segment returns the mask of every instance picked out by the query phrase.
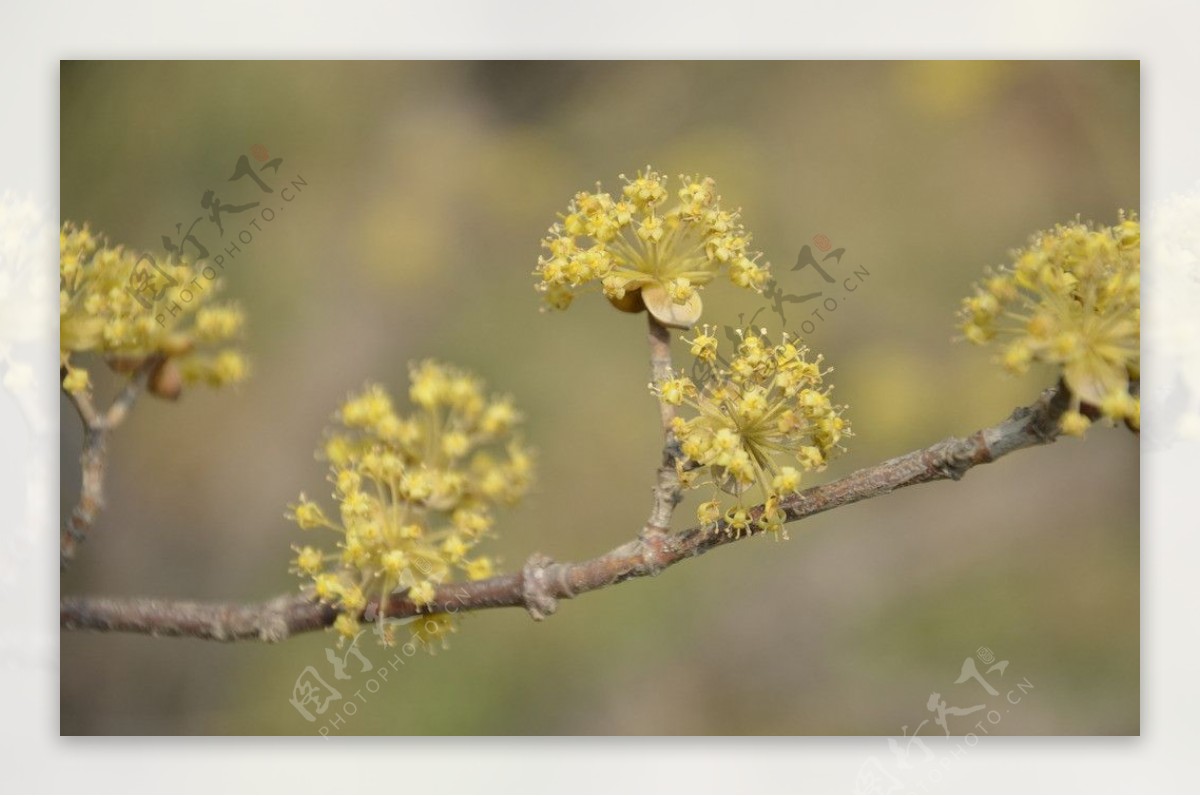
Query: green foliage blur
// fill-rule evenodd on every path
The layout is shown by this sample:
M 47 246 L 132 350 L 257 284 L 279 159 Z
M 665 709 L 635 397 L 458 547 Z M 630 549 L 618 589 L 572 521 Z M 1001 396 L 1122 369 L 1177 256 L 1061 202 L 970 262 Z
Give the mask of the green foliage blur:
M 648 392 L 644 317 L 615 313 L 599 295 L 582 296 L 565 314 L 539 314 L 532 274 L 542 235 L 575 192 L 643 167 L 713 176 L 790 292 L 824 296 L 786 310 L 794 330 L 829 296 L 838 304 L 805 337 L 826 359 L 856 435 L 824 479 L 999 420 L 1054 380 L 1049 371 L 1009 378 L 980 349 L 954 341 L 953 312 L 985 265 L 998 265 L 1034 231 L 1078 215 L 1110 224 L 1120 208 L 1139 210 L 1139 72 L 1135 62 L 254 63 L 63 62 L 61 76 L 61 218 L 90 222 L 114 241 L 149 250 L 202 214 L 201 195 L 280 208 L 225 265 L 226 294 L 246 308 L 252 378 L 237 391 L 190 391 L 175 404 L 146 398 L 109 444 L 108 507 L 62 583 L 63 593 L 254 601 L 297 587 L 287 570 L 291 545 L 308 539 L 282 516 L 300 491 L 323 496 L 331 489 L 314 451 L 334 407 L 368 379 L 405 393 L 408 361 L 433 355 L 472 370 L 515 399 L 539 454 L 539 486 L 518 508 L 501 515 L 490 548 L 510 570 L 536 550 L 563 561 L 589 557 L 631 538 L 645 521 L 659 442 L 656 405 Z M 1102 429 L 972 471 L 961 483 L 921 486 L 789 526 L 791 542 L 745 541 L 646 579 L 570 600 L 541 624 L 514 610 L 469 615 L 445 652 L 404 656 L 372 694 L 353 656 L 340 682 L 325 657 L 333 635 L 312 633 L 275 646 L 66 633 L 61 642 L 62 734 L 316 734 L 349 701 L 360 703 L 330 734 L 897 734 L 935 716 L 925 706 L 931 692 L 962 708 L 985 696 L 974 683 L 955 684 L 964 660 L 984 646 L 1011 663 L 996 685 L 1027 679 L 1036 686 L 990 734 L 1137 734 L 1139 727 L 1139 440 L 1126 430 Z M 345 697 L 311 724 L 290 703 L 294 683 L 310 665 Z M 704 291 L 705 321 L 732 325 L 764 304 L 719 281 Z M 306 183 L 287 203 L 230 174 L 256 144 L 282 163 L 260 174 L 268 184 Z M 62 513 L 78 494 L 79 421 L 62 405 Z M 812 269 L 792 270 L 801 248 L 819 234 L 846 251 L 830 286 Z M 223 216 L 224 236 L 205 218 L 195 229 L 212 252 L 232 244 L 257 210 Z M 364 636 L 361 650 L 375 670 L 395 659 Z M 855 268 L 870 272 L 850 294 L 841 282 Z M 676 527 L 691 525 L 696 499 L 677 513 Z M 949 718 L 957 735 L 979 718 Z M 778 331 L 769 310 L 755 320 Z

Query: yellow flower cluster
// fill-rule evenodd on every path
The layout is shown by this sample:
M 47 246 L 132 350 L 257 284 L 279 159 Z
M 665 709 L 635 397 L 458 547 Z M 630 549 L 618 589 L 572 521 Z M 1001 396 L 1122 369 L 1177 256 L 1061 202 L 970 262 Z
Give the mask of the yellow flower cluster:
M 325 441 L 322 454 L 329 460 L 338 510 L 335 517 L 328 516 L 319 504 L 302 495 L 288 515 L 303 529 L 325 528 L 338 536 L 338 551 L 331 553 L 310 545 L 296 548 L 293 571 L 311 582 L 314 596 L 342 609 L 334 628 L 342 637 L 355 637 L 361 629 L 360 616 L 370 600 L 378 601 L 380 639 L 393 644 L 393 629 L 384 616 L 389 595 L 402 589 L 417 607 L 434 604 L 436 589 L 456 570 L 474 581 L 492 576 L 493 560 L 472 552 L 493 525 L 492 507 L 517 501 L 532 483 L 532 455 L 512 434 L 520 418 L 509 398 L 486 398 L 479 380 L 463 371 L 428 360 L 411 366 L 409 395 L 415 411 L 405 416 L 398 413 L 385 389 L 374 384 L 349 397 L 338 412 L 339 427 Z M 432 611 L 410 625 L 415 638 L 427 644 L 453 630 L 451 615 Z
M 212 266 L 139 255 L 121 246 L 112 247 L 88 228 L 66 222 L 60 231 L 60 352 L 64 389 L 75 394 L 89 391 L 92 382 L 88 370 L 76 363 L 79 356 L 93 353 L 105 358 L 115 370 L 129 370 L 150 355 L 164 356 L 171 367 L 177 367 L 183 382 L 222 386 L 242 381 L 247 375 L 247 363 L 239 350 L 220 347 L 241 335 L 244 319 L 239 308 L 212 302 L 221 285 Z
M 1140 375 L 1140 227 L 1137 218 L 1121 215 L 1116 226 L 1098 228 L 1076 221 L 1036 235 L 1026 249 L 1015 252 L 1013 266 L 989 273 L 962 306 L 959 316 L 962 332 L 971 343 L 984 344 L 998 338 L 1004 341 L 1000 360 L 1009 371 L 1022 375 L 1034 361 L 1059 366 L 1073 402 L 1060 423 L 1064 433 L 1081 436 L 1091 424 L 1090 416 L 1101 416 L 1139 428 L 1140 408 L 1137 386 Z
M 649 167 L 632 179 L 621 176 L 626 183 L 619 198 L 602 191 L 578 193 L 541 244 L 548 253 L 540 257 L 534 273 L 540 280 L 536 286 L 550 307 L 564 310 L 582 288 L 596 282 L 615 307 L 635 313 L 645 308 L 664 324 L 688 329 L 699 319 L 702 308 L 698 290 L 724 271 L 735 285 L 761 292 L 769 276 L 768 265 L 757 261 L 760 255 L 749 250 L 750 237 L 742 226 L 739 211 L 723 210 L 712 178 L 681 176 L 682 187 L 676 192 L 677 202 L 668 205 L 667 180 Z
M 690 342 L 692 354 L 713 373 L 699 385 L 685 375 L 674 374 L 650 386 L 664 403 L 692 408 L 696 414 L 689 419 L 675 417 L 673 429 L 685 459 L 676 464 L 684 487 L 699 487 L 698 474 L 706 471 L 714 488 L 737 497 L 727 510 L 715 490 L 713 498 L 699 507 L 698 518 L 704 525 L 713 525 L 723 518 L 727 532 L 737 536 L 755 529 L 782 533 L 784 516 L 779 500 L 799 490 L 802 471 L 821 470 L 831 456 L 843 449 L 841 442 L 851 431 L 842 414 L 845 407 L 830 402 L 831 387 L 823 384 L 822 356 L 809 361 L 809 350 L 784 332 L 780 343 L 772 345 L 764 330 L 738 330 L 740 341 L 733 359 L 727 363 L 720 357 L 718 340 L 707 325 Z M 753 518 L 742 497 L 757 484 L 761 490 L 765 511 Z

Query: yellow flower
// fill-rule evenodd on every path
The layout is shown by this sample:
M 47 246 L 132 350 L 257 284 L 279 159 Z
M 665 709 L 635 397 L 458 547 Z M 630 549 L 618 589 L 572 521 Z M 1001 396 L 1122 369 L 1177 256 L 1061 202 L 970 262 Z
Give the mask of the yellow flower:
M 343 639 L 352 639 L 356 637 L 361 630 L 361 625 L 357 617 L 345 613 L 338 616 L 334 622 L 333 629 Z
M 716 499 L 703 503 L 697 508 L 697 519 L 703 524 L 708 525 L 715 522 L 721 515 L 720 501 Z
M 436 651 L 435 642 L 439 642 L 442 647 L 447 646 L 446 637 L 457 630 L 453 615 L 446 613 L 436 613 L 419 616 L 410 626 L 413 639 L 428 649 L 432 652 Z
M 322 555 L 318 550 L 310 546 L 306 546 L 302 548 L 294 548 L 297 553 L 297 558 L 295 559 L 296 567 L 295 571 L 299 574 L 310 575 L 314 575 L 319 572 L 322 566 Z
M 481 557 L 476 559 L 466 562 L 466 569 L 467 575 L 470 580 L 483 580 L 491 577 L 493 572 L 493 564 L 490 558 L 486 557 Z
M 291 512 L 288 516 L 295 521 L 301 529 L 311 529 L 329 525 L 329 521 L 320 506 L 314 502 L 309 500 L 301 493 L 299 502 L 291 507 Z
M 801 480 L 801 473 L 796 469 L 789 466 L 784 466 L 779 469 L 778 474 L 773 478 L 772 485 L 773 490 L 780 494 L 790 494 L 798 491 Z
M 414 411 L 406 415 L 382 386 L 370 385 L 346 399 L 334 416 L 339 426 L 322 447 L 329 461 L 339 522 L 334 522 L 321 506 L 302 495 L 288 514 L 302 528 L 326 528 L 335 535 L 339 550 L 328 555 L 313 547 L 299 548 L 293 570 L 311 582 L 315 596 L 356 617 L 370 600 L 381 605 L 380 622 L 385 622 L 389 594 L 405 591 L 417 605 L 429 605 L 438 587 L 457 572 L 472 580 L 491 577 L 492 560 L 472 553 L 491 527 L 491 507 L 519 499 L 532 483 L 533 456 L 512 434 L 521 417 L 507 397 L 488 400 L 478 379 L 460 370 L 431 360 L 411 366 L 409 392 Z M 378 637 L 390 644 L 392 625 L 386 625 Z M 418 636 L 421 618 L 408 626 Z
M 71 394 L 86 393 L 90 387 L 90 378 L 89 373 L 86 369 L 80 368 L 68 368 L 68 372 L 62 381 L 62 388 Z
M 382 554 L 381 559 L 383 572 L 388 576 L 393 577 L 398 579 L 401 574 L 410 567 L 411 563 L 409 558 L 405 551 L 400 549 L 392 549 Z
M 770 343 L 765 331 L 737 330 L 741 340 L 731 362 L 713 370 L 713 377 L 700 386 L 674 373 L 651 386 L 662 399 L 694 410 L 692 418 L 676 417 L 672 426 L 685 459 L 691 463 L 689 478 L 681 480 L 684 488 L 707 485 L 735 497 L 735 504 L 723 512 L 719 493 L 697 509 L 700 523 L 713 526 L 723 516 L 727 533 L 739 534 L 752 527 L 744 496 L 756 486 L 768 508 L 756 521 L 759 530 L 781 531 L 783 514 L 778 500 L 799 490 L 802 470 L 821 470 L 828 459 L 842 449 L 841 440 L 851 432 L 842 415 L 843 407 L 831 402 L 820 355 L 810 362 L 809 351 L 785 333 L 779 345 Z M 719 360 L 716 340 L 698 346 L 697 358 L 706 362 Z M 702 468 L 710 478 L 703 482 L 694 476 Z
M 663 401 L 669 404 L 679 406 L 687 397 L 696 395 L 695 385 L 685 376 L 677 376 L 662 381 L 658 387 L 658 392 Z
M 420 582 L 411 588 L 408 593 L 408 597 L 415 604 L 419 606 L 431 603 L 435 597 L 435 586 L 428 580 Z
M 711 177 L 682 177 L 675 203 L 668 204 L 667 180 L 649 167 L 632 179 L 626 178 L 621 198 L 615 198 L 598 185 L 596 192 L 579 192 L 541 243 L 546 252 L 537 263 L 538 288 L 549 307 L 565 310 L 576 293 L 591 285 L 600 285 L 605 296 L 620 309 L 636 313 L 644 308 L 665 325 L 688 328 L 697 321 L 703 309 L 698 291 L 723 272 L 738 286 L 761 292 L 769 274 L 767 263 L 758 263 L 759 254 L 749 249 L 750 237 L 741 224 L 739 211 L 723 211 Z
M 353 586 L 342 591 L 340 602 L 341 607 L 352 615 L 357 616 L 366 606 L 367 600 L 360 587 Z
M 182 381 L 219 387 L 240 382 L 247 376 L 246 362 L 238 351 L 226 350 L 214 355 L 203 349 L 230 342 L 240 336 L 245 321 L 238 308 L 214 303 L 221 286 L 216 268 L 202 261 L 194 263 L 164 256 L 143 254 L 119 246 L 113 247 L 87 227 L 65 222 L 60 232 L 60 362 L 67 370 L 62 387 L 70 392 L 87 392 L 90 383 L 87 370 L 77 366 L 79 358 L 96 354 L 115 369 L 126 371 L 153 355 L 171 358 Z
M 1114 227 L 1094 227 L 1077 221 L 1034 236 L 1027 248 L 1014 252 L 1012 266 L 990 273 L 975 289 L 975 295 L 964 299 L 958 318 L 965 338 L 980 345 L 994 340 L 1003 344 L 1000 360 L 1011 373 L 1024 374 L 1034 361 L 1060 367 L 1062 378 L 1071 394 L 1071 410 L 1061 420 L 1064 433 L 1082 436 L 1091 422 L 1079 411 L 1085 403 L 1110 420 L 1127 422 L 1136 429 L 1140 419 L 1140 404 L 1136 397 L 1140 375 L 1140 225 L 1136 218 L 1122 214 Z
M 692 356 L 704 362 L 709 363 L 715 362 L 719 343 L 709 325 L 705 324 L 701 332 L 692 339 L 682 338 L 683 342 L 691 344 L 690 352 Z
M 1090 426 L 1091 422 L 1086 416 L 1077 411 L 1072 410 L 1065 413 L 1062 417 L 1060 422 L 1063 433 L 1072 436 L 1082 437 Z
M 247 379 L 249 367 L 244 357 L 236 350 L 223 350 L 215 356 L 194 355 L 184 358 L 181 367 L 181 372 L 188 383 L 202 383 L 215 388 L 239 383 Z
M 480 425 L 483 432 L 491 436 L 500 436 L 508 432 L 519 421 L 519 416 L 515 410 L 510 399 L 504 398 L 490 403 L 486 408 Z
M 342 587 L 338 578 L 331 574 L 324 573 L 316 575 L 314 579 L 314 593 L 321 601 L 331 601 L 337 598 L 342 591 Z

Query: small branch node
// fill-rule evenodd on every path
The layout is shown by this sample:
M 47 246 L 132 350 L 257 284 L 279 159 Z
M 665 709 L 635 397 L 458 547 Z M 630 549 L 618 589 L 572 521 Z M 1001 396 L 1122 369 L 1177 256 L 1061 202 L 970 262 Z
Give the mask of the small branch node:
M 648 527 L 639 541 L 640 555 L 643 571 L 650 576 L 655 576 L 665 569 L 672 563 L 670 554 L 671 538 L 667 532 L 656 528 L 652 529 Z
M 942 477 L 956 481 L 961 480 L 969 469 L 976 465 L 972 455 L 964 452 L 955 450 L 947 453 L 938 466 L 938 471 Z
M 529 557 L 522 571 L 522 596 L 526 609 L 535 621 L 541 621 L 557 611 L 557 601 L 548 586 L 547 571 L 554 563 L 552 559 L 540 553 L 535 553 Z

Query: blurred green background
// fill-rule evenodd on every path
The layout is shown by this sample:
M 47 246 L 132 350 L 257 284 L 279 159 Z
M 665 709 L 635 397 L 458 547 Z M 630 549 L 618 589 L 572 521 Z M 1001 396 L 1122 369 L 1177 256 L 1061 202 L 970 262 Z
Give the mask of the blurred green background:
M 663 172 L 711 174 L 791 293 L 824 289 L 813 270 L 791 271 L 801 247 L 822 233 L 847 251 L 839 269 L 866 268 L 870 276 L 817 325 L 807 341 L 826 356 L 856 434 L 826 479 L 1000 419 L 1053 380 L 1045 371 L 1011 379 L 990 363 L 990 352 L 952 342 L 954 309 L 986 264 L 999 264 L 1034 231 L 1078 214 L 1107 223 L 1139 203 L 1139 74 L 1136 62 L 254 63 L 63 62 L 61 74 L 61 217 L 91 223 L 115 241 L 146 249 L 203 212 L 199 197 L 210 187 L 229 202 L 259 199 L 254 185 L 226 182 L 237 158 L 259 144 L 283 160 L 276 185 L 300 175 L 307 184 L 226 268 L 226 295 L 245 306 L 253 378 L 236 391 L 190 391 L 177 404 L 145 399 L 110 443 L 107 511 L 61 584 L 64 593 L 252 601 L 295 588 L 288 545 L 306 538 L 282 516 L 300 491 L 324 495 L 329 485 L 313 452 L 331 413 L 346 393 L 372 378 L 404 394 L 408 361 L 432 355 L 474 370 L 526 412 L 528 440 L 539 449 L 539 487 L 517 508 L 502 515 L 490 547 L 510 569 L 535 550 L 565 561 L 592 556 L 634 536 L 646 517 L 659 439 L 645 353 L 643 318 L 616 313 L 597 295 L 584 296 L 565 314 L 539 314 L 532 275 L 542 234 L 574 192 L 650 163 Z M 951 483 L 917 487 L 790 526 L 791 542 L 743 541 L 650 578 L 580 597 L 542 624 L 513 609 L 468 616 L 445 652 L 408 658 L 378 691 L 355 700 L 368 675 L 335 682 L 324 654 L 333 637 L 315 632 L 276 646 L 65 633 L 61 645 L 61 731 L 65 734 L 304 734 L 318 731 L 288 703 L 296 679 L 310 664 L 359 706 L 333 734 L 897 734 L 928 719 L 931 692 L 962 708 L 987 696 L 973 683 L 955 685 L 964 659 L 986 646 L 1010 666 L 988 677 L 1002 692 L 1024 677 L 1036 687 L 990 734 L 1130 734 L 1139 732 L 1138 439 L 1123 430 L 1097 429 L 1086 438 L 1012 456 Z M 62 513 L 78 494 L 79 420 L 62 405 Z M 721 281 L 704 291 L 705 321 L 731 324 L 758 305 Z M 364 637 L 363 652 L 376 668 L 393 658 Z M 214 252 L 221 237 L 204 221 L 202 239 Z M 677 513 L 676 526 L 691 525 L 692 500 Z M 949 720 L 957 735 L 982 716 Z M 788 313 L 796 328 L 815 301 Z M 227 215 L 227 239 L 246 225 Z

